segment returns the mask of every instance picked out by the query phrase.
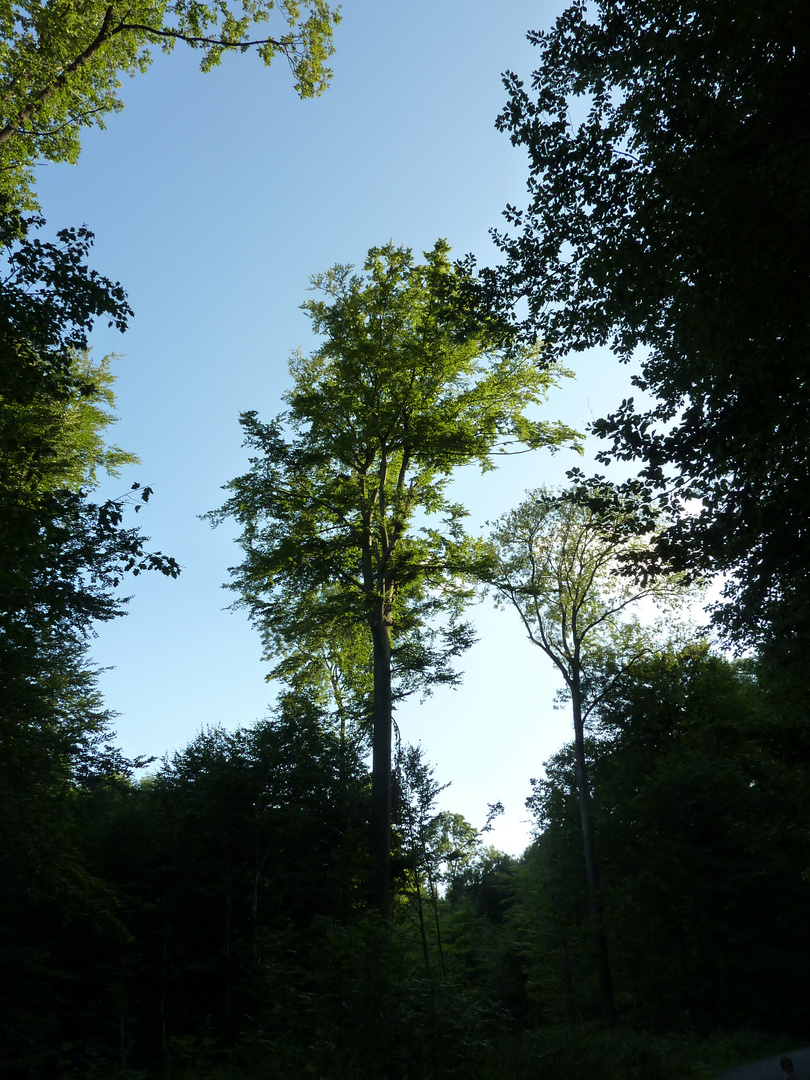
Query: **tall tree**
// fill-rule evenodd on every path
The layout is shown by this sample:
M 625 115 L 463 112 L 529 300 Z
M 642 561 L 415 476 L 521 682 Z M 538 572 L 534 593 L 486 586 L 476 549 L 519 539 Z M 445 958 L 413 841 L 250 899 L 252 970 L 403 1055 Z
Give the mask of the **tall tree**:
M 38 239 L 39 218 L 4 218 L 1 225 L 5 246 L 0 294 L 0 360 L 0 673 L 5 689 L 3 711 L 30 725 L 35 715 L 46 721 L 52 708 L 49 671 L 59 682 L 76 657 L 84 655 L 83 644 L 95 621 L 113 618 L 124 609 L 115 589 L 126 572 L 156 569 L 173 576 L 179 571 L 175 560 L 148 551 L 138 530 L 123 525 L 128 497 L 96 503 L 89 497 L 100 469 L 114 470 L 130 458 L 116 447 L 105 448 L 104 432 L 111 420 L 110 374 L 105 364 L 93 364 L 86 356 L 89 333 L 97 317 L 106 318 L 123 330 L 130 312 L 122 289 L 86 266 L 92 235 L 86 230 L 63 230 L 52 243 Z
M 186 0 L 142 0 L 126 4 L 104 0 L 20 0 L 0 10 L 0 194 L 19 196 L 29 189 L 32 165 L 39 159 L 75 162 L 79 153 L 81 128 L 94 125 L 103 126 L 106 115 L 123 107 L 117 92 L 123 76 L 145 71 L 151 62 L 150 45 L 170 52 L 179 41 L 202 52 L 203 72 L 218 64 L 225 52 L 256 51 L 267 66 L 280 54 L 289 62 L 300 97 L 319 96 L 332 75 L 327 63 L 332 51 L 332 27 L 340 18 L 325 0 L 241 0 L 237 3 L 193 3 Z M 264 24 L 276 21 L 274 32 L 265 33 Z
M 232 588 L 274 645 L 289 640 L 291 626 L 329 624 L 336 618 L 365 627 L 372 644 L 373 690 L 373 758 L 371 842 L 377 869 L 374 903 L 384 916 L 390 907 L 391 765 L 392 708 L 395 694 L 455 680 L 450 660 L 472 640 L 470 628 L 458 620 L 469 590 L 465 580 L 482 547 L 464 536 L 461 525 L 465 510 L 447 497 L 446 487 L 457 466 L 477 461 L 482 469 L 492 468 L 491 454 L 515 444 L 553 447 L 573 434 L 560 425 L 527 419 L 525 409 L 542 401 L 554 377 L 532 350 L 509 350 L 506 326 L 474 309 L 468 269 L 450 263 L 447 244 L 440 240 L 418 265 L 409 250 L 389 244 L 369 251 L 362 276 L 341 265 L 312 279 L 314 288 L 324 295 L 303 305 L 324 342 L 311 357 L 294 356 L 291 365 L 294 387 L 286 396 L 288 410 L 267 424 L 250 412 L 241 417 L 248 445 L 255 451 L 249 472 L 229 483 L 230 498 L 212 520 L 234 517 L 242 526 L 243 563 L 233 570 Z
M 507 209 L 510 228 L 497 237 L 505 259 L 499 284 L 528 297 L 530 329 L 561 353 L 608 343 L 623 362 L 640 355 L 642 372 L 633 381 L 658 401 L 641 410 L 631 398 L 594 427 L 611 445 L 603 456 L 640 460 L 647 481 L 661 491 L 675 509 L 690 506 L 665 537 L 683 561 L 729 574 L 718 618 L 732 638 L 777 641 L 785 654 L 805 657 L 810 618 L 807 482 L 810 435 L 810 382 L 807 377 L 810 326 L 806 314 L 810 267 L 810 23 L 793 0 L 575 0 L 548 31 L 528 35 L 540 54 L 529 90 L 513 72 L 504 76 L 510 98 L 497 124 L 530 154 L 526 210 Z
M 644 599 L 666 604 L 678 599 L 684 590 L 680 578 L 662 575 L 640 581 L 624 573 L 649 546 L 649 534 L 639 532 L 648 516 L 626 501 L 605 496 L 600 506 L 593 490 L 557 493 L 541 488 L 529 493 L 529 499 L 497 522 L 493 537 L 495 560 L 489 579 L 498 604 L 514 606 L 531 641 L 551 659 L 563 679 L 572 707 L 575 739 L 577 783 L 590 912 L 604 1021 L 610 1025 L 616 1022 L 591 809 L 591 798 L 585 752 L 585 722 L 606 691 L 655 648 L 650 635 L 633 610 Z M 603 672 L 609 657 L 614 674 L 606 680 L 592 677 Z
M 79 978 L 67 925 L 99 924 L 98 947 L 107 951 L 120 941 L 109 896 L 82 861 L 75 844 L 75 792 L 101 771 L 126 772 L 126 762 L 103 749 L 111 718 L 101 702 L 94 670 L 87 660 L 87 641 L 96 621 L 114 618 L 124 607 L 115 589 L 128 570 L 157 569 L 174 576 L 177 563 L 146 548 L 146 538 L 123 522 L 129 497 L 95 502 L 91 494 L 102 471 L 113 472 L 134 457 L 105 442 L 114 404 L 108 363 L 94 363 L 86 352 L 89 332 L 98 316 L 124 327 L 129 310 L 122 289 L 88 269 L 89 232 L 66 230 L 48 244 L 36 238 L 37 220 L 0 218 L 4 249 L 0 258 L 0 567 L 0 877 L 0 983 L 4 989 L 0 1056 L 9 1075 L 28 1075 L 58 1049 L 48 1036 L 59 1027 L 67 980 Z M 24 1072 L 14 1072 L 21 1060 L 28 1063 Z

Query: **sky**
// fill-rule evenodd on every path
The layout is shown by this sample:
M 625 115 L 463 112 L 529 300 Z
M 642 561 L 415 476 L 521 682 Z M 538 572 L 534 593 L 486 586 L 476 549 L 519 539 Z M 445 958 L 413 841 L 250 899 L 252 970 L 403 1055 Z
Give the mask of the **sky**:
M 311 275 L 338 263 L 362 264 L 367 248 L 393 240 L 420 253 L 445 236 L 458 256 L 472 251 L 484 265 L 498 260 L 489 236 L 507 202 L 522 204 L 527 170 L 525 158 L 493 124 L 506 99 L 500 73 L 509 68 L 529 79 L 534 55 L 525 33 L 550 26 L 563 4 L 510 0 L 497 6 L 480 0 L 346 0 L 337 34 L 333 84 L 320 99 L 301 102 L 282 60 L 268 70 L 252 54 L 232 57 L 206 76 L 198 71 L 199 55 L 180 48 L 123 86 L 124 111 L 108 118 L 106 130 L 86 133 L 80 164 L 39 166 L 36 183 L 49 228 L 86 224 L 96 234 L 91 266 L 125 286 L 135 315 L 124 337 L 100 327 L 93 338 L 96 357 L 115 351 L 119 418 L 113 440 L 141 458 L 103 493 L 121 495 L 137 480 L 155 492 L 138 521 L 156 548 L 175 557 L 183 568 L 178 581 L 143 574 L 127 587 L 132 596 L 127 617 L 101 627 L 91 649 L 124 753 L 160 756 L 184 748 L 202 728 L 247 726 L 266 715 L 274 697 L 258 636 L 243 612 L 225 610 L 235 597 L 221 587 L 241 555 L 228 525 L 214 529 L 199 517 L 225 501 L 221 486 L 247 468 L 237 417 L 251 408 L 267 419 L 281 410 L 291 351 L 316 347 L 302 304 Z M 502 802 L 506 810 L 488 841 L 518 855 L 532 836 L 524 801 L 545 760 L 572 738 L 569 714 L 552 707 L 558 683 L 548 661 L 526 639 L 515 615 L 484 602 L 471 611 L 480 640 L 463 658 L 464 686 L 403 704 L 395 717 L 406 742 L 420 743 L 443 785 L 442 805 L 483 826 L 488 803 Z M 454 492 L 468 506 L 472 532 L 519 504 L 527 487 L 561 483 L 574 464 L 593 472 L 591 440 L 584 461 L 570 450 L 508 458 L 494 474 L 463 470 Z M 578 376 L 550 394 L 544 415 L 580 429 L 630 394 L 630 372 L 600 351 L 568 360 Z

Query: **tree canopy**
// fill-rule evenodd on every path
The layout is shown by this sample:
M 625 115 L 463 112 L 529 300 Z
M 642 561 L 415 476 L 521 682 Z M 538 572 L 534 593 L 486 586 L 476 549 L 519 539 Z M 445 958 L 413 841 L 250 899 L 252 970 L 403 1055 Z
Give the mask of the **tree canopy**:
M 81 979 L 81 965 L 63 928 L 83 926 L 85 949 L 109 953 L 121 945 L 120 928 L 103 887 L 76 849 L 74 800 L 101 777 L 126 777 L 134 765 L 107 744 L 113 715 L 104 707 L 87 645 L 97 623 L 122 614 L 125 601 L 117 589 L 126 573 L 154 569 L 176 577 L 177 562 L 147 548 L 147 538 L 125 521 L 128 508 L 140 509 L 151 493 L 135 482 L 121 498 L 97 499 L 92 494 L 104 472 L 115 476 L 121 466 L 138 459 L 106 441 L 114 406 L 109 358 L 96 362 L 87 350 L 89 331 L 100 316 L 123 329 L 130 311 L 121 287 L 93 272 L 86 262 L 93 236 L 86 230 L 65 230 L 46 243 L 37 236 L 40 219 L 0 218 L 3 246 L 0 262 L 0 699 L 0 848 L 3 854 L 0 869 L 0 983 L 14 989 L 4 996 L 1 1040 L 4 1071 L 28 1076 L 55 1052 L 56 1017 L 65 1004 L 58 984 Z
M 529 89 L 514 72 L 504 76 L 510 98 L 497 123 L 530 157 L 526 209 L 508 208 L 508 228 L 496 236 L 504 256 L 499 285 L 529 298 L 528 333 L 537 333 L 559 353 L 607 344 L 624 361 L 641 357 L 637 386 L 655 396 L 656 404 L 642 409 L 630 398 L 593 428 L 611 444 L 603 456 L 640 460 L 643 476 L 676 510 L 702 508 L 679 517 L 665 537 L 684 563 L 726 571 L 730 576 L 719 618 L 729 635 L 750 641 L 808 630 L 806 503 L 810 406 L 807 361 L 810 332 L 807 319 L 810 149 L 807 86 L 810 81 L 810 27 L 792 2 L 673 0 L 576 1 L 565 10 L 551 30 L 529 34 L 540 55 Z
M 29 198 L 31 167 L 40 159 L 57 162 L 76 162 L 79 153 L 81 128 L 104 125 L 106 115 L 123 107 L 118 93 L 122 76 L 145 71 L 151 62 L 150 46 L 170 52 L 178 42 L 201 51 L 203 72 L 218 64 L 225 52 L 256 51 L 267 66 L 279 55 L 288 61 L 300 97 L 319 96 L 332 76 L 327 62 L 333 51 L 331 30 L 340 17 L 325 0 L 244 0 L 234 4 L 160 0 L 122 4 L 105 0 L 83 0 L 79 3 L 56 0 L 21 0 L 0 9 L 0 195 Z
M 787 1 L 572 0 L 552 31 L 532 36 L 542 57 L 531 95 L 509 75 L 510 104 L 500 121 L 531 154 L 530 205 L 499 238 L 506 266 L 486 275 L 501 300 L 528 299 L 528 317 L 520 332 L 442 240 L 420 260 L 393 242 L 371 250 L 361 270 L 342 265 L 316 276 L 304 309 L 319 339 L 310 356 L 296 352 L 281 414 L 241 416 L 250 461 L 211 518 L 239 522 L 241 552 L 229 586 L 260 632 L 270 677 L 282 684 L 274 716 L 243 731 L 209 728 L 138 783 L 135 765 L 105 743 L 111 725 L 87 651 L 96 624 L 124 612 L 124 575 L 180 570 L 125 521 L 151 494 L 136 484 L 120 499 L 97 497 L 99 477 L 137 459 L 107 439 L 115 413 L 109 357 L 97 362 L 87 346 L 98 319 L 123 330 L 131 313 L 122 286 L 89 269 L 90 231 L 76 228 L 42 240 L 42 220 L 19 209 L 35 160 L 74 161 L 80 132 L 119 106 L 118 78 L 147 67 L 151 46 L 199 48 L 205 70 L 229 50 L 287 58 L 302 97 L 323 89 L 336 11 L 324 0 L 136 0 L 127 8 L 94 0 L 25 1 L 0 10 L 0 1074 L 18 1078 L 246 1077 L 522 1080 L 585 1075 L 614 1080 L 721 1073 L 734 1049 L 726 1033 L 753 1024 L 805 1039 L 810 885 L 810 729 L 804 668 L 714 656 L 704 642 L 663 641 L 637 614 L 642 601 L 677 602 L 700 569 L 731 573 L 722 620 L 729 635 L 801 651 L 810 633 L 807 533 L 807 130 L 810 63 L 806 22 Z M 418 748 L 391 742 L 398 702 L 458 681 L 457 659 L 475 638 L 464 609 L 484 580 L 558 669 L 574 719 L 574 738 L 532 783 L 537 839 L 520 860 L 481 845 L 483 831 L 435 804 L 442 785 Z M 470 537 L 451 485 L 459 470 L 576 439 L 567 427 L 541 419 L 561 353 L 600 343 L 642 364 L 636 383 L 658 399 L 643 413 L 630 400 L 595 426 L 612 458 L 640 461 L 643 476 L 615 490 L 598 478 L 564 491 L 538 488 L 497 523 L 490 542 Z M 723 1060 L 689 1059 L 693 1032 L 722 1030 Z M 615 1016 L 624 1027 L 614 1038 L 586 1021 Z M 252 39 L 275 14 L 277 37 Z

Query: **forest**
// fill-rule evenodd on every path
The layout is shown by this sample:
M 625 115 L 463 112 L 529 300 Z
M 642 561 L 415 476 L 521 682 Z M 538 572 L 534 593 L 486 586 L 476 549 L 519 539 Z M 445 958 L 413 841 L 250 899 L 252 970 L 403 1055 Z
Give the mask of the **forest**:
M 328 97 L 340 10 L 323 0 L 184 3 L 19 0 L 0 12 L 0 993 L 0 1073 L 11 1080 L 563 1080 L 712 1080 L 728 1068 L 810 1042 L 810 714 L 806 658 L 810 641 L 809 457 L 810 23 L 789 0 L 576 0 L 529 36 L 536 68 L 529 81 L 507 70 L 496 128 L 524 154 L 524 202 L 491 224 L 497 259 L 454 258 L 444 238 L 422 253 L 391 241 L 369 248 L 359 267 L 341 263 L 314 275 L 302 308 L 317 345 L 292 355 L 282 401 L 240 413 L 245 463 L 205 520 L 236 535 L 225 586 L 255 631 L 275 697 L 267 715 L 241 727 L 209 727 L 162 759 L 124 754 L 91 647 L 96 629 L 125 615 L 133 578 L 181 576 L 182 563 L 143 534 L 153 488 L 136 481 L 114 498 L 104 484 L 138 459 L 110 438 L 117 417 L 113 362 L 90 351 L 98 327 L 124 331 L 134 316 L 125 286 L 95 269 L 90 226 L 52 226 L 36 184 L 41 164 L 76 163 L 84 136 L 122 108 L 121 77 L 150 78 L 151 49 L 196 51 L 204 73 L 251 51 L 275 71 L 286 63 L 299 98 Z M 546 761 L 525 760 L 533 841 L 516 857 L 489 842 L 501 804 L 476 823 L 446 808 L 444 772 L 402 735 L 397 708 L 459 684 L 478 633 L 470 609 L 482 597 L 510 616 L 560 682 L 556 705 L 570 721 L 570 740 Z M 586 350 L 599 346 L 632 369 L 635 394 L 589 425 L 600 449 L 557 484 L 545 482 L 543 461 L 564 448 L 582 451 L 584 434 L 554 416 L 554 393 Z M 536 459 L 536 484 L 481 533 L 453 483 L 465 467 L 489 474 L 506 455 Z

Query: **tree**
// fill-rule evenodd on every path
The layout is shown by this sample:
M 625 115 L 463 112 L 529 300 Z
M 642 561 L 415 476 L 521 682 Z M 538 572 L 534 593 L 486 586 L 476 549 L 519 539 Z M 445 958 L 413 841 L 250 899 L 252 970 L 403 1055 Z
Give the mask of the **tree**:
M 122 523 L 131 495 L 98 503 L 90 499 L 100 471 L 115 472 L 134 457 L 104 441 L 114 402 L 108 362 L 92 363 L 87 353 L 88 335 L 95 319 L 104 316 L 123 330 L 129 311 L 122 289 L 89 269 L 86 260 L 92 238 L 87 230 L 64 230 L 49 244 L 35 237 L 41 218 L 0 218 L 5 247 L 0 296 L 0 608 L 0 682 L 5 794 L 12 803 L 29 806 L 34 790 L 30 777 L 37 773 L 43 793 L 51 779 L 58 786 L 70 779 L 71 771 L 110 722 L 95 690 L 95 675 L 87 663 L 86 643 L 95 623 L 122 614 L 124 601 L 115 592 L 125 573 L 154 569 L 174 577 L 180 571 L 174 560 L 146 549 L 146 537 Z M 136 511 L 151 494 L 144 488 Z
M 807 831 L 797 826 L 808 794 L 807 735 L 800 720 L 779 717 L 767 701 L 752 661 L 731 662 L 712 653 L 704 642 L 672 648 L 640 664 L 629 679 L 600 703 L 598 721 L 604 744 L 595 773 L 599 810 L 605 821 L 604 846 L 613 915 L 619 927 L 619 948 L 631 970 L 639 970 L 638 936 L 621 929 L 633 918 L 645 941 L 647 1000 L 637 998 L 635 1009 L 659 1010 L 654 1023 L 678 1010 L 701 1019 L 705 1029 L 755 1022 L 767 1030 L 782 1022 L 789 1029 L 801 1026 L 802 962 L 808 936 L 805 915 L 810 889 L 801 874 L 809 853 Z M 772 994 L 761 995 L 762 983 L 774 986 Z
M 593 429 L 610 444 L 601 456 L 640 461 L 645 479 L 676 512 L 689 505 L 662 537 L 683 564 L 727 572 L 728 584 L 715 616 L 732 640 L 776 642 L 785 656 L 804 657 L 810 624 L 807 480 L 810 406 L 807 360 L 810 337 L 806 311 L 810 256 L 810 102 L 810 25 L 792 0 L 764 4 L 755 0 L 599 0 L 568 6 L 550 31 L 528 35 L 540 52 L 530 91 L 512 71 L 504 76 L 510 99 L 497 122 L 530 156 L 526 210 L 507 208 L 509 229 L 496 237 L 505 258 L 498 284 L 529 300 L 528 334 L 537 333 L 560 353 L 608 343 L 623 362 L 641 356 L 637 386 L 657 397 L 657 403 L 642 409 L 630 398 Z
M 117 420 L 114 414 L 115 400 L 111 367 L 114 356 L 107 356 L 97 363 L 89 352 L 72 357 L 62 392 L 57 396 L 42 395 L 16 402 L 11 398 L 0 398 L 0 429 L 3 446 L 3 475 L 5 485 L 13 483 L 19 491 L 45 491 L 91 489 L 96 487 L 102 474 L 118 478 L 122 466 L 139 463 L 135 455 L 105 441 L 106 430 Z
M 540 487 L 519 507 L 498 521 L 492 537 L 496 560 L 488 578 L 498 604 L 514 606 L 530 639 L 552 660 L 562 677 L 572 705 L 576 755 L 576 774 L 591 921 L 604 1022 L 612 1026 L 615 1016 L 591 808 L 591 798 L 585 754 L 585 723 L 608 689 L 654 650 L 654 641 L 632 610 L 644 599 L 668 604 L 683 596 L 683 581 L 677 576 L 661 575 L 639 581 L 626 572 L 651 544 L 649 534 L 638 531 L 647 521 L 646 509 L 638 507 L 604 489 L 600 502 L 593 488 L 574 489 L 560 494 Z M 609 662 L 613 669 L 612 677 L 601 678 Z
M 388 245 L 370 250 L 362 276 L 341 265 L 312 279 L 325 298 L 303 304 L 324 343 L 310 358 L 295 354 L 290 365 L 295 386 L 285 397 L 289 409 L 268 424 L 249 412 L 240 419 L 253 455 L 249 472 L 227 484 L 230 496 L 213 521 L 232 516 L 242 525 L 243 563 L 232 571 L 232 586 L 271 645 L 286 651 L 301 624 L 328 626 L 338 619 L 365 627 L 372 644 L 373 692 L 373 759 L 371 843 L 377 868 L 374 904 L 386 916 L 390 906 L 391 758 L 392 709 L 395 696 L 457 679 L 450 661 L 472 641 L 471 629 L 459 619 L 468 592 L 469 573 L 482 548 L 462 534 L 463 508 L 447 498 L 446 487 L 456 467 L 473 462 L 490 469 L 492 453 L 516 443 L 553 447 L 573 433 L 561 426 L 527 419 L 525 409 L 540 402 L 554 379 L 532 350 L 508 350 L 507 327 L 471 307 L 470 271 L 450 264 L 447 243 L 440 240 L 418 265 L 408 249 Z
M 114 474 L 134 457 L 105 441 L 114 403 L 108 360 L 94 363 L 87 353 L 88 336 L 96 317 L 106 317 L 123 328 L 129 311 L 122 289 L 88 269 L 89 232 L 65 230 L 48 244 L 35 236 L 40 220 L 3 217 L 0 224 L 4 245 L 0 283 L 0 758 L 0 924 L 0 983 L 11 990 L 4 996 L 0 1052 L 4 1070 L 14 1075 L 45 1070 L 58 1058 L 62 1017 L 75 1008 L 66 1004 L 67 988 L 92 985 L 100 969 L 86 979 L 78 942 L 87 955 L 114 955 L 124 936 L 111 895 L 86 864 L 77 843 L 77 799 L 111 771 L 125 776 L 131 764 L 105 745 L 112 719 L 99 694 L 96 671 L 88 661 L 87 642 L 96 622 L 122 614 L 124 602 L 115 590 L 126 573 L 155 568 L 174 577 L 179 570 L 174 560 L 149 551 L 141 533 L 123 523 L 132 492 L 119 499 L 93 501 L 92 492 L 102 471 Z M 143 488 L 136 510 L 150 494 Z
M 598 836 L 606 914 L 611 935 L 613 973 L 629 1021 L 640 1030 L 666 1030 L 686 1020 L 704 1031 L 756 1023 L 766 1031 L 783 1023 L 788 1030 L 801 1028 L 808 883 L 801 879 L 809 845 L 801 808 L 807 800 L 807 732 L 800 719 L 776 715 L 750 661 L 731 662 L 712 653 L 704 641 L 680 647 L 673 644 L 638 664 L 602 698 L 594 712 L 594 735 L 586 743 Z M 535 846 L 537 884 L 556 897 L 558 917 L 570 920 L 582 887 L 573 857 L 578 838 L 574 747 L 568 745 L 545 764 L 545 779 L 534 781 L 530 805 L 543 831 Z M 763 983 L 773 988 L 763 996 Z
M 73 962 L 56 985 L 57 1008 L 18 1007 L 29 1027 L 55 1016 L 31 1054 L 59 1055 L 60 1067 L 42 1075 L 85 1074 L 91 1054 L 94 1071 L 104 1075 L 156 1074 L 165 1066 L 204 1075 L 229 1052 L 244 1064 L 281 1063 L 285 1076 L 304 1073 L 287 1058 L 323 1061 L 324 1072 L 340 1024 L 353 1024 L 344 986 L 335 987 L 329 935 L 352 922 L 359 885 L 369 873 L 362 812 L 368 776 L 360 755 L 344 749 L 315 710 L 290 710 L 286 701 L 275 715 L 241 731 L 206 730 L 137 784 L 108 776 L 72 799 L 72 841 L 81 856 L 86 878 L 93 874 L 121 931 L 117 941 L 99 941 L 74 899 L 71 926 L 56 918 L 45 939 Z M 20 981 L 2 984 L 9 998 L 20 998 Z M 38 992 L 52 991 L 51 982 L 40 976 Z
M 201 51 L 203 72 L 218 64 L 225 52 L 256 51 L 267 66 L 279 54 L 289 62 L 298 94 L 304 98 L 319 95 L 332 77 L 327 62 L 332 52 L 332 27 L 340 18 L 325 0 L 246 0 L 236 3 L 191 3 L 186 0 L 139 0 L 135 4 L 90 0 L 74 3 L 63 0 L 21 0 L 0 11 L 0 194 L 27 197 L 33 164 L 40 158 L 56 162 L 78 160 L 80 128 L 103 124 L 106 115 L 123 107 L 117 92 L 122 76 L 145 71 L 151 61 L 150 46 L 156 45 L 168 53 L 178 41 Z M 264 36 L 259 28 L 277 16 L 278 32 Z
M 130 312 L 122 288 L 89 269 L 86 262 L 93 235 L 86 230 L 62 230 L 54 242 L 42 242 L 36 235 L 41 218 L 4 218 L 5 275 L 0 285 L 0 360 L 0 551 L 0 671 L 5 689 L 4 712 L 30 724 L 34 716 L 48 717 L 53 707 L 49 671 L 59 683 L 76 658 L 84 655 L 83 644 L 95 621 L 111 619 L 123 611 L 123 600 L 114 593 L 125 573 L 154 569 L 174 577 L 180 571 L 174 560 L 147 550 L 139 530 L 122 525 L 129 496 L 94 504 L 89 497 L 101 470 L 114 472 L 133 457 L 116 447 L 106 448 L 103 435 L 113 416 L 108 363 L 94 364 L 87 358 L 88 336 L 96 317 L 104 317 L 123 330 Z M 150 488 L 142 489 L 141 502 L 149 499 Z

